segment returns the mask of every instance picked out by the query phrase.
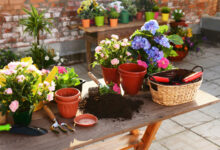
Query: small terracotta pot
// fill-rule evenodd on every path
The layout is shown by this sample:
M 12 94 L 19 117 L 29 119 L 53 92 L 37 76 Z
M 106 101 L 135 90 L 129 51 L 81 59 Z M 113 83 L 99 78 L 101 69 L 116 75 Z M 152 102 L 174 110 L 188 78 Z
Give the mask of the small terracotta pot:
M 141 87 L 143 83 L 144 76 L 146 75 L 147 71 L 144 67 L 137 64 L 131 63 L 127 63 L 125 64 L 121 64 L 118 68 L 120 76 L 120 81 L 124 90 L 126 94 L 133 95 L 137 94 Z
M 61 101 L 66 102 L 77 101 L 79 99 L 80 95 L 80 91 L 78 89 L 74 88 L 64 88 L 57 90 L 55 93 L 55 99 Z
M 82 19 L 82 24 L 84 28 L 89 28 L 90 26 L 90 19 Z
M 169 60 L 174 62 L 178 62 L 181 61 L 187 56 L 188 52 L 189 51 L 177 51 L 175 52 L 179 55 L 178 56 L 172 57 L 168 57 Z
M 101 66 L 102 72 L 103 77 L 106 84 L 110 84 L 111 82 L 119 84 L 120 83 L 120 79 L 119 75 L 118 70 L 117 68 L 108 68 Z
M 117 27 L 118 23 L 118 19 L 110 19 L 110 26 L 113 27 Z
M 67 102 L 61 101 L 56 99 L 58 110 L 61 116 L 65 118 L 71 118 L 75 117 L 77 112 L 78 108 L 79 99 L 74 101 Z
M 136 17 L 137 20 L 143 20 L 143 12 L 137 12 Z

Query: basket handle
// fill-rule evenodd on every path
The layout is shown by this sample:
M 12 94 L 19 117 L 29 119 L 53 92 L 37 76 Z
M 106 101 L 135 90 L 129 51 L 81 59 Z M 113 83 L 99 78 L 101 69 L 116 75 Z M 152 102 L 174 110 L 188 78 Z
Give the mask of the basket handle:
M 153 83 L 152 82 L 150 82 L 150 86 L 153 90 L 158 91 L 157 85 Z M 153 76 L 149 75 L 149 80 L 151 81 L 151 77 L 152 78 L 154 82 L 158 83 Z
M 196 65 L 198 66 L 193 67 L 192 70 L 193 72 L 196 68 L 200 68 L 203 73 L 204 71 L 204 70 L 202 66 Z

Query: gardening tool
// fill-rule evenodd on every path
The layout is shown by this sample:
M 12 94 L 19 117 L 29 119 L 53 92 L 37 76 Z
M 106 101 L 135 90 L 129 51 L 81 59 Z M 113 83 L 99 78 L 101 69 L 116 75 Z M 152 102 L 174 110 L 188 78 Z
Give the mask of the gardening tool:
M 90 78 L 91 79 L 100 87 L 98 88 L 105 87 L 109 88 L 109 86 L 102 84 L 101 84 L 92 72 L 88 72 L 88 75 Z
M 49 132 L 46 129 L 35 127 L 18 126 L 16 125 L 12 126 L 9 124 L 5 124 L 7 125 L 1 125 L 0 127 L 0 131 L 9 131 L 10 133 L 19 134 L 34 136 L 38 136 L 43 135 Z
M 60 132 L 55 129 L 58 128 L 63 132 L 65 133 L 68 131 L 62 127 L 66 127 L 69 131 L 73 132 L 75 131 L 71 126 L 66 123 L 63 123 L 63 122 L 59 124 L 59 123 L 56 118 L 54 114 L 51 110 L 47 105 L 44 105 L 43 107 L 48 116 L 54 123 L 50 126 L 50 130 L 55 133 L 58 134 L 60 134 L 58 133 Z

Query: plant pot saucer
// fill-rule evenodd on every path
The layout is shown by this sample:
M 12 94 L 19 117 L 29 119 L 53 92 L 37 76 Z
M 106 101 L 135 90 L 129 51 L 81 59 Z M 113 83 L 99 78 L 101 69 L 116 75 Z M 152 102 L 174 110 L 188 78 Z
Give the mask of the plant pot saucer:
M 98 118 L 95 116 L 91 114 L 82 114 L 84 115 L 80 115 L 76 117 L 75 116 L 74 123 L 75 123 L 80 126 L 87 127 L 88 127 L 92 126 L 98 122 Z

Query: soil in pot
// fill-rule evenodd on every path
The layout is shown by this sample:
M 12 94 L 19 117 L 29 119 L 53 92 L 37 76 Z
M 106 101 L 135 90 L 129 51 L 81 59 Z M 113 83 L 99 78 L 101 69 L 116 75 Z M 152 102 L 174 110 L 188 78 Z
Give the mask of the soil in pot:
M 84 113 L 89 113 L 93 114 L 99 118 L 99 119 L 104 118 L 124 119 L 127 120 L 127 119 L 131 119 L 134 113 L 135 112 L 139 112 L 140 107 L 143 103 L 143 101 L 137 100 L 134 101 L 126 97 L 116 94 L 105 94 L 107 95 L 97 96 L 91 96 L 87 98 L 84 99 L 80 104 L 80 108 L 83 112 Z

